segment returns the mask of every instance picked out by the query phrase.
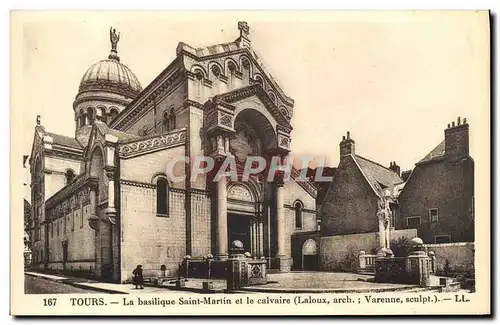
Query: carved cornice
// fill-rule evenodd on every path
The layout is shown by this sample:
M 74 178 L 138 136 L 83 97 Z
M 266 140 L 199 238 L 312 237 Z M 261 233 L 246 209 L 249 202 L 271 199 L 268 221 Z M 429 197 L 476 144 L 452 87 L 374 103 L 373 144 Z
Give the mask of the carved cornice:
M 287 134 L 290 134 L 292 130 L 292 129 L 281 125 L 277 125 L 277 131 L 280 132 Z
M 315 210 L 302 208 L 301 211 L 307 213 L 315 214 L 318 212 Z M 288 204 L 285 204 L 284 207 L 292 210 L 296 210 L 294 209 L 296 208 Z
M 144 188 L 152 189 L 156 189 L 156 184 L 130 180 L 120 179 L 120 184 L 137 187 Z M 182 193 L 186 193 L 186 190 L 179 188 L 169 187 L 168 190 L 173 192 Z
M 50 208 L 55 206 L 66 199 L 75 194 L 76 191 L 86 184 L 87 180 L 85 173 L 77 176 L 73 181 L 61 189 L 49 198 L 45 203 L 45 208 Z
M 187 77 L 186 71 L 182 68 L 179 67 L 167 78 L 163 82 L 159 83 L 157 82 L 163 77 L 164 73 L 160 74 L 157 79 L 150 84 L 157 83 L 156 85 L 147 87 L 141 94 L 132 101 L 128 107 L 121 112 L 115 120 L 111 123 L 110 127 L 120 130 L 126 127 L 135 117 L 148 110 L 149 106 L 155 98 L 162 97 L 173 89 L 177 87 L 180 82 Z M 176 68 L 175 65 L 179 63 L 175 60 L 166 70 L 171 70 Z M 151 87 L 157 87 L 154 89 L 148 89 Z
M 210 191 L 202 189 L 190 188 L 189 188 L 187 192 L 191 193 L 196 194 L 207 196 L 211 195 L 210 194 Z
M 316 198 L 317 194 L 317 190 L 313 183 L 308 180 L 300 180 L 296 180 L 300 175 L 300 173 L 297 169 L 293 168 L 292 167 L 291 175 L 292 179 L 297 181 L 295 182 L 300 186 L 314 198 Z
M 118 153 L 120 157 L 125 159 L 161 150 L 168 148 L 174 147 L 185 144 L 186 140 L 186 132 L 185 128 L 180 130 L 177 130 L 170 133 L 159 135 L 155 135 L 149 138 L 143 139 L 133 140 L 129 142 L 119 144 Z
M 156 187 L 156 185 L 151 183 L 140 182 L 136 181 L 122 179 L 118 182 L 123 185 L 133 186 L 137 187 L 155 189 Z
M 279 110 L 275 103 L 271 100 L 269 96 L 264 90 L 260 84 L 255 84 L 245 87 L 241 88 L 219 95 L 215 96 L 213 100 L 215 102 L 224 102 L 230 104 L 255 95 L 258 97 L 276 120 L 278 123 L 284 127 L 284 129 L 292 130 L 292 127 L 289 121 Z
M 198 102 L 188 99 L 184 101 L 183 106 L 185 108 L 187 108 L 191 106 L 204 110 L 205 108 L 206 107 L 202 104 Z
M 132 99 L 136 97 L 140 92 L 136 89 L 126 84 L 110 80 L 87 80 L 80 84 L 79 93 L 95 91 L 103 91 L 115 93 L 121 95 L 128 97 Z

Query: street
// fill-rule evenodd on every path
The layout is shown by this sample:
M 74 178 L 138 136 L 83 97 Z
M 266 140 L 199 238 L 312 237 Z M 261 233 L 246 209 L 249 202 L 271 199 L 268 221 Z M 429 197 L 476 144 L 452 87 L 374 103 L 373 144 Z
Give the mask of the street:
M 97 291 L 82 289 L 74 287 L 70 285 L 56 282 L 33 276 L 25 275 L 25 294 L 48 294 L 81 293 L 97 293 Z

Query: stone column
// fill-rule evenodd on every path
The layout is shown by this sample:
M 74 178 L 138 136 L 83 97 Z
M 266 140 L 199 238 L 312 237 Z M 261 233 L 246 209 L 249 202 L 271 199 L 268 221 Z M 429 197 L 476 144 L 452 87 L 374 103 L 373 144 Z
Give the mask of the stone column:
M 285 238 L 284 234 L 285 230 L 284 207 L 284 188 L 282 183 L 276 183 L 276 217 L 277 221 L 276 225 L 277 247 L 277 256 L 285 256 Z
M 276 182 L 276 226 L 277 248 L 276 260 L 278 269 L 283 272 L 287 272 L 290 271 L 291 262 L 285 251 L 286 239 L 285 225 L 284 204 L 284 184 L 281 182 Z
M 386 238 L 384 226 L 384 222 L 382 218 L 379 218 L 379 243 L 380 249 L 386 248 L 386 241 L 385 243 Z
M 385 246 L 389 251 L 390 249 L 390 234 L 391 224 L 390 220 L 392 220 L 389 218 L 387 226 L 385 229 Z
M 259 249 L 258 256 L 261 257 L 263 256 L 264 240 L 263 222 L 261 218 L 260 218 L 258 222 L 259 236 Z
M 250 247 L 251 248 L 245 247 L 244 250 L 245 248 L 245 252 L 250 252 L 253 256 L 254 250 L 254 238 L 255 232 L 254 227 L 254 223 L 253 219 L 250 219 L 249 226 Z
M 251 221 L 252 233 L 252 239 L 251 237 L 252 243 L 252 252 L 251 250 L 252 256 L 257 256 L 258 245 L 257 242 L 258 235 L 257 228 L 257 224 L 255 219 L 252 219 Z
M 228 230 L 227 225 L 227 190 L 226 177 L 223 175 L 217 183 L 217 254 L 216 258 L 226 260 L 227 259 L 228 253 L 228 241 L 227 234 Z
M 118 140 L 118 138 L 112 135 L 108 134 L 105 137 L 106 144 L 105 149 L 105 169 L 108 182 L 108 206 L 105 211 L 105 218 L 101 220 L 101 229 L 100 233 L 101 241 L 101 252 L 102 264 L 106 267 L 105 271 L 105 275 L 115 281 L 120 281 L 120 267 L 119 244 L 119 224 L 116 219 L 117 215 L 117 211 L 115 205 L 115 181 L 116 175 L 115 154 L 115 146 Z

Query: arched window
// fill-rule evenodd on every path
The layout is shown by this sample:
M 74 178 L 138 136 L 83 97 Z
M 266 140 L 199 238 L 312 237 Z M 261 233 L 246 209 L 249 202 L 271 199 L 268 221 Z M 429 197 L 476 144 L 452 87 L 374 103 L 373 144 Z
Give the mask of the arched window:
M 256 77 L 254 78 L 257 83 L 259 83 L 263 88 L 264 86 L 264 82 L 261 76 L 257 75 L 258 76 L 254 76 Z
M 233 62 L 229 62 L 227 66 L 228 68 L 229 88 L 232 89 L 235 87 L 235 77 L 236 67 L 234 63 Z
M 68 184 L 72 182 L 75 176 L 75 174 L 73 170 L 72 169 L 68 169 L 65 174 L 66 182 L 66 184 Z
M 243 79 L 245 82 L 245 84 L 247 84 L 249 83 L 250 73 L 250 64 L 248 60 L 249 59 L 243 58 L 242 61 L 242 65 L 241 63 L 242 69 Z
M 176 126 L 176 117 L 174 111 L 174 107 L 170 108 L 169 119 L 169 131 L 174 130 Z
M 117 116 L 119 112 L 118 111 L 116 108 L 111 108 L 109 115 L 110 118 L 109 122 L 111 123 Z
M 94 112 L 92 107 L 88 107 L 87 110 L 88 122 L 89 124 L 93 124 L 95 116 L 94 117 Z
M 302 212 L 303 206 L 301 202 L 297 201 L 294 206 L 295 212 L 295 228 L 297 229 L 301 229 L 302 227 Z
M 156 188 L 157 202 L 157 215 L 162 216 L 168 216 L 168 197 L 169 193 L 168 188 L 168 183 L 166 179 L 161 177 L 157 180 Z
M 176 126 L 176 118 L 173 107 L 171 107 L 169 111 L 165 111 L 163 115 L 163 132 L 168 132 L 174 130 Z
M 85 114 L 82 110 L 79 117 L 79 126 L 81 127 L 85 126 L 86 119 Z
M 203 72 L 199 69 L 196 69 L 194 73 L 195 75 L 194 91 L 195 97 L 198 101 L 201 101 L 202 99 L 202 83 L 204 76 Z

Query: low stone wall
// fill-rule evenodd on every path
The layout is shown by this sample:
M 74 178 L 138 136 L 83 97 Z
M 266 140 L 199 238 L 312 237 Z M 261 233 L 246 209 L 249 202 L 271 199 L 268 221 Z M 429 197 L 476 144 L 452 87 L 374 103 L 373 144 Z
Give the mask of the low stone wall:
M 335 236 L 321 237 L 320 244 L 320 270 L 353 272 L 357 270 L 359 262 L 358 256 L 360 251 L 363 250 L 368 254 L 372 251 L 377 249 L 379 244 L 378 233 L 373 232 L 371 233 L 367 233 Z M 400 230 L 391 230 L 391 240 L 400 237 L 406 237 L 410 239 L 417 237 L 417 229 L 404 229 Z
M 424 247 L 427 252 L 433 251 L 435 253 L 436 261 L 436 275 L 455 274 L 460 274 L 473 272 L 474 266 L 474 243 L 470 242 L 465 242 L 463 243 L 430 244 L 424 244 Z

